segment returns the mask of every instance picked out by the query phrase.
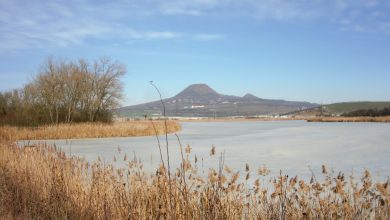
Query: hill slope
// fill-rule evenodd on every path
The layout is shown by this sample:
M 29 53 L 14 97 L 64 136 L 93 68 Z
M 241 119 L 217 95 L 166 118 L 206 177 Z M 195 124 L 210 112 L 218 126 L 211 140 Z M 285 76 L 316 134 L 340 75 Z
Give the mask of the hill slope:
M 268 114 L 276 114 L 314 107 L 318 105 L 307 102 L 300 102 L 280 100 L 265 99 L 259 98 L 251 94 L 247 94 L 243 97 L 220 94 L 205 84 L 192 84 L 174 97 L 162 100 L 165 102 L 167 116 L 188 116 L 205 117 L 248 116 Z M 147 103 L 138 105 L 123 107 L 116 110 L 117 115 L 130 117 L 141 116 L 145 114 L 152 115 L 158 115 L 162 113 L 162 106 L 160 101 Z
M 390 102 L 345 102 L 343 103 L 337 103 L 326 105 L 326 107 L 329 111 L 330 112 L 337 114 L 340 114 L 353 111 L 364 109 L 383 109 L 390 106 Z
M 321 115 L 321 114 L 325 116 L 334 115 L 339 115 L 359 110 L 363 110 L 374 109 L 381 110 L 387 107 L 390 107 L 390 102 L 370 102 L 366 101 L 364 102 L 348 102 L 336 103 L 324 105 L 322 106 L 322 110 L 321 112 L 321 107 L 318 106 L 313 108 L 287 113 L 287 115 L 302 116 L 308 117 L 309 116 L 317 116 Z

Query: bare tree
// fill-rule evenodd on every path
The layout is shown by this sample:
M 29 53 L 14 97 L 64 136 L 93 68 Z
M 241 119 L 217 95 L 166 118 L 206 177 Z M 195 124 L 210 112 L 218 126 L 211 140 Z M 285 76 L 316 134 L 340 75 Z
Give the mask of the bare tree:
M 60 123 L 60 110 L 63 100 L 63 84 L 62 80 L 60 76 L 61 67 L 64 68 L 64 63 L 60 62 L 56 62 L 51 58 L 49 58 L 46 63 L 42 66 L 41 71 L 37 76 L 34 82 L 39 92 L 38 94 L 38 98 L 48 112 L 50 119 L 51 123 Z
M 108 58 L 102 58 L 90 63 L 84 59 L 80 59 L 76 62 L 72 62 L 59 59 L 48 58 L 42 66 L 39 72 L 32 82 L 26 85 L 23 89 L 5 93 L 0 95 L 0 118 L 3 123 L 6 118 L 19 118 L 27 123 L 70 123 L 74 121 L 108 121 L 112 120 L 111 109 L 118 107 L 123 96 L 123 86 L 120 78 L 126 73 L 126 68 L 122 63 L 114 62 Z
M 91 91 L 91 103 L 89 111 L 90 121 L 96 121 L 101 113 L 116 107 L 118 107 L 123 96 L 122 94 L 123 86 L 120 79 L 126 72 L 126 67 L 122 64 L 116 62 L 112 62 L 109 58 L 102 58 L 94 62 L 93 69 L 93 78 L 91 87 L 93 91 Z

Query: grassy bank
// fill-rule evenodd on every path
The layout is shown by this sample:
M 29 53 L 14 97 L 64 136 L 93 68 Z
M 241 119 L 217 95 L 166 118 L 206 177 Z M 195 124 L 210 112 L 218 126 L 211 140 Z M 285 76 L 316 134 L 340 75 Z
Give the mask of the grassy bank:
M 382 117 L 322 117 L 310 118 L 306 120 L 309 122 L 390 122 L 390 116 L 384 116 Z
M 183 149 L 182 167 L 170 171 L 172 175 L 168 176 L 167 161 L 153 174 L 145 173 L 137 159 L 127 161 L 127 156 L 119 151 L 117 158 L 128 162 L 127 169 L 116 169 L 110 165 L 99 161 L 92 164 L 77 158 L 70 158 L 50 147 L 42 145 L 23 148 L 17 147 L 10 143 L 0 143 L 0 219 L 7 219 L 390 219 L 390 189 L 389 182 L 373 182 L 368 171 L 360 178 L 346 177 L 342 174 L 336 175 L 323 167 L 324 182 L 314 178 L 308 183 L 296 177 L 289 177 L 282 174 L 276 177 L 269 177 L 269 172 L 266 167 L 254 168 L 246 166 L 246 172 L 240 174 L 228 169 L 221 156 L 220 166 L 209 170 L 207 175 L 202 175 L 199 162 L 190 154 L 191 148 Z M 214 147 L 210 153 L 211 157 L 217 154 Z
M 66 124 L 42 126 L 33 128 L 29 127 L 23 127 L 1 126 L 0 129 L 0 140 L 32 140 L 55 139 L 66 139 L 89 138 L 118 137 L 141 136 L 146 136 L 155 135 L 156 133 L 161 134 L 165 133 L 165 128 L 164 121 L 141 121 L 130 121 L 126 122 L 116 122 L 111 124 L 97 123 L 88 123 Z M 176 132 L 182 129 L 177 122 L 171 121 L 167 121 L 167 129 L 168 133 Z

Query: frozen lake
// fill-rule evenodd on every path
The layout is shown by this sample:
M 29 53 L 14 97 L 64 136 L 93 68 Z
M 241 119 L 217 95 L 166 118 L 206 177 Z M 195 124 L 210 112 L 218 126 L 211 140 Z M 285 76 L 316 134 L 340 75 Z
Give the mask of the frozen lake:
M 191 159 L 197 154 L 199 161 L 197 166 L 207 171 L 209 167 L 218 167 L 218 156 L 210 157 L 209 153 L 212 145 L 216 146 L 217 156 L 225 150 L 225 164 L 235 170 L 244 170 L 246 162 L 250 165 L 252 170 L 257 170 L 260 166 L 265 165 L 275 174 L 281 170 L 291 176 L 310 177 L 311 173 L 309 166 L 319 176 L 322 164 L 335 170 L 344 172 L 348 175 L 354 173 L 359 175 L 366 168 L 370 170 L 374 177 L 384 178 L 390 175 L 390 123 L 308 123 L 304 121 L 281 121 L 261 122 L 189 122 L 181 123 L 183 131 L 178 133 L 184 148 L 188 143 L 192 149 Z M 96 161 L 99 155 L 104 161 L 112 163 L 115 155 L 117 159 L 116 166 L 124 166 L 123 158 L 125 153 L 131 159 L 135 155 L 143 161 L 146 170 L 153 170 L 159 163 L 159 154 L 156 137 L 133 137 L 129 138 L 115 138 L 64 140 L 47 141 L 61 147 L 68 155 L 84 157 L 89 161 Z M 171 155 L 171 166 L 176 166 L 180 161 L 179 146 L 175 135 L 169 135 L 169 144 Z M 165 137 L 159 137 L 163 147 L 165 146 Z M 118 147 L 123 151 L 118 155 Z

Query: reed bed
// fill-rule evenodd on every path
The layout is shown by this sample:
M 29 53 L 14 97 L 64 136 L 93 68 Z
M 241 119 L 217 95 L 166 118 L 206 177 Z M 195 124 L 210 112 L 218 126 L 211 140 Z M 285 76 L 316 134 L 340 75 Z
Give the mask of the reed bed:
M 90 138 L 117 137 L 142 136 L 149 136 L 157 134 L 165 134 L 165 126 L 164 121 L 138 121 L 116 122 L 111 124 L 103 123 L 83 123 L 67 124 L 51 125 L 36 127 L 24 127 L 0 126 L 0 140 L 35 140 L 58 139 L 67 139 Z M 167 132 L 170 133 L 180 131 L 181 127 L 176 121 L 167 121 Z
M 309 122 L 390 122 L 390 116 L 382 116 L 380 117 L 322 117 L 310 118 L 306 120 Z
M 169 168 L 164 160 L 154 174 L 143 172 L 142 165 L 137 158 L 131 160 L 119 149 L 117 158 L 126 161 L 128 167 L 119 169 L 98 160 L 94 164 L 75 157 L 69 158 L 62 152 L 57 151 L 55 147 L 42 144 L 22 148 L 10 143 L 2 142 L 0 146 L 0 219 L 7 219 L 386 219 L 390 219 L 390 192 L 389 181 L 375 182 L 371 179 L 370 172 L 366 171 L 361 178 L 347 177 L 340 173 L 329 172 L 324 165 L 322 170 L 324 177 L 322 182 L 314 177 L 309 181 L 302 180 L 297 177 L 290 177 L 281 173 L 275 177 L 269 176 L 269 170 L 265 167 L 252 169 L 247 164 L 243 173 L 234 172 L 225 165 L 223 154 L 219 156 L 219 166 L 209 170 L 207 175 L 201 175 L 198 158 L 192 154 L 190 146 L 181 150 L 181 167 Z M 218 157 L 214 146 L 210 152 L 210 157 Z

